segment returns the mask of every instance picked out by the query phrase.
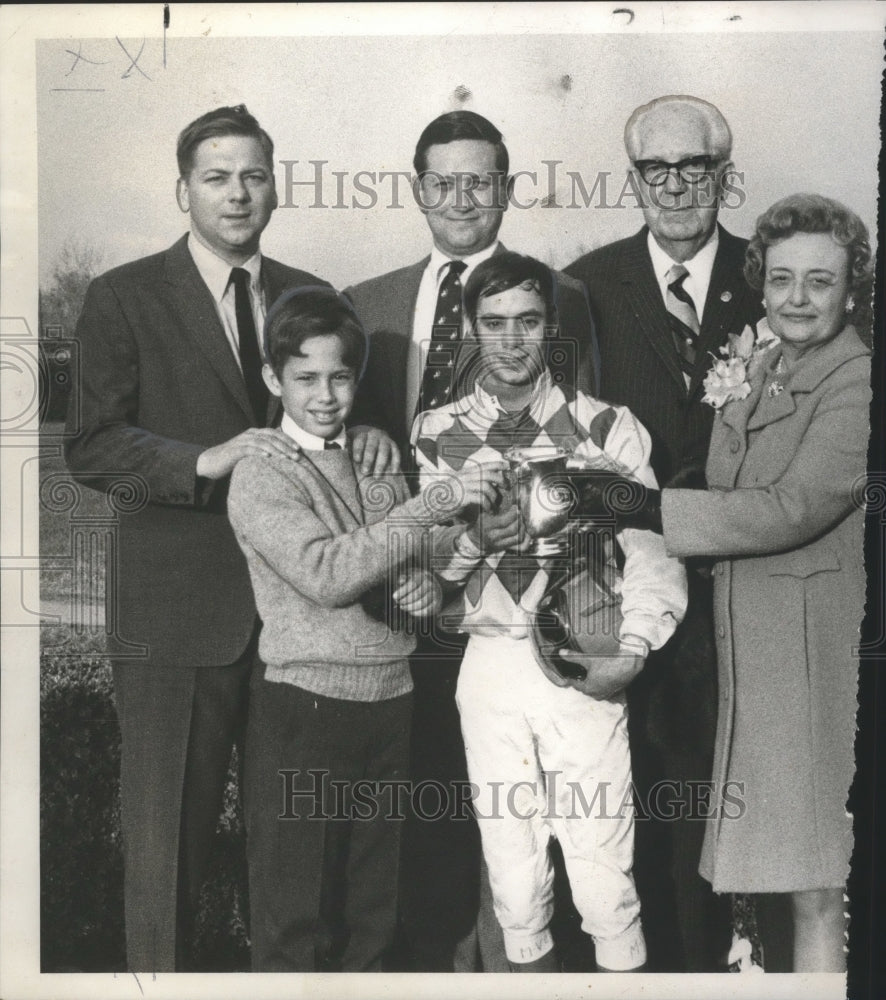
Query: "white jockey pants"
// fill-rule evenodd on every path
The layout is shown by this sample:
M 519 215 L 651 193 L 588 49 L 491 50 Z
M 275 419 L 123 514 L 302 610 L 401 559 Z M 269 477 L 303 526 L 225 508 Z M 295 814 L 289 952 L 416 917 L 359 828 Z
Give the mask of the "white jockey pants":
M 507 957 L 512 962 L 532 962 L 554 947 L 549 927 L 553 911 L 553 871 L 547 848 L 552 833 L 561 845 L 575 905 L 581 915 L 583 930 L 594 938 L 598 966 L 614 970 L 630 970 L 645 963 L 646 951 L 640 920 L 640 906 L 632 875 L 634 818 L 626 709 L 623 696 L 610 700 L 595 700 L 571 688 L 553 685 L 536 664 L 529 640 L 472 635 L 459 674 L 457 697 L 468 768 L 497 917 L 502 927 Z

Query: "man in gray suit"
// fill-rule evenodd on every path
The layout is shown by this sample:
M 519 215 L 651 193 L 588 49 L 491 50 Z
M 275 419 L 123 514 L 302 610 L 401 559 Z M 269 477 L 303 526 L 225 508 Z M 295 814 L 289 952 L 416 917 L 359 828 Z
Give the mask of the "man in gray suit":
M 400 445 L 408 466 L 408 442 L 416 413 L 451 401 L 474 389 L 473 377 L 457 378 L 458 371 L 470 372 L 476 345 L 462 341 L 461 291 L 475 266 L 504 249 L 497 238 L 511 190 L 508 152 L 499 130 L 485 118 L 469 110 L 443 114 L 426 126 L 417 143 L 414 160 L 416 198 L 432 236 L 430 255 L 411 265 L 376 277 L 346 290 L 370 338 L 370 360 L 360 384 L 352 420 L 382 428 Z M 492 911 L 487 881 L 480 877 L 481 857 L 479 835 L 473 817 L 427 821 L 410 814 L 404 832 L 401 870 L 403 927 L 413 969 L 427 971 L 508 971 L 501 933 Z M 465 642 L 462 636 L 421 639 L 413 657 L 414 715 L 411 767 L 413 783 L 432 779 L 451 789 L 468 779 L 454 691 Z M 584 290 L 579 282 L 556 272 L 556 307 L 559 318 L 558 349 L 550 356 L 554 378 L 596 395 L 598 371 L 594 334 Z M 485 522 L 494 528 L 495 514 Z
M 740 333 L 764 314 L 759 297 L 745 282 L 742 271 L 747 241 L 729 234 L 717 221 L 731 168 L 732 132 L 720 111 L 708 102 L 689 96 L 664 96 L 634 110 L 623 134 L 646 224 L 637 234 L 590 252 L 565 269 L 587 287 L 601 352 L 601 397 L 629 407 L 649 432 L 653 445 L 651 464 L 659 482 L 666 486 L 676 474 L 704 465 L 715 411 L 702 401 L 704 377 L 729 333 Z M 652 656 L 642 676 L 628 688 L 634 780 L 644 798 L 662 780 L 682 782 L 685 797 L 689 782 L 711 779 L 717 696 L 710 579 L 690 570 L 688 611 L 669 644 Z M 683 814 L 672 820 L 652 818 L 636 825 L 635 873 L 641 898 L 651 970 L 712 972 L 721 967 L 729 946 L 728 898 L 717 899 L 697 871 L 704 824 Z
M 298 457 L 292 442 L 272 426 L 276 410 L 261 380 L 261 334 L 265 312 L 284 288 L 327 283 L 262 256 L 258 242 L 277 204 L 271 139 L 243 105 L 212 110 L 187 126 L 178 139 L 178 204 L 190 216 L 190 231 L 167 250 L 109 271 L 90 284 L 76 332 L 82 351 L 82 381 L 74 385 L 68 415 L 66 461 L 78 482 L 112 492 L 118 476 L 137 477 L 139 497 L 132 513 L 121 515 L 116 568 L 116 624 L 122 639 L 146 648 L 145 657 L 114 663 L 115 702 L 122 735 L 121 788 L 128 968 L 135 972 L 185 969 L 188 939 L 219 814 L 232 748 L 243 732 L 250 672 L 256 657 L 258 622 L 246 564 L 226 517 L 228 476 L 240 458 L 258 453 Z

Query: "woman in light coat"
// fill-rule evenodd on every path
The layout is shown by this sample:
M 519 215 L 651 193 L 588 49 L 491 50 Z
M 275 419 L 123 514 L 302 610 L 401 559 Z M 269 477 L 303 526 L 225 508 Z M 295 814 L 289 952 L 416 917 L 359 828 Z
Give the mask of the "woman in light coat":
M 667 489 L 647 502 L 646 515 L 659 520 L 671 556 L 714 556 L 715 608 L 720 699 L 711 804 L 700 870 L 718 892 L 790 893 L 794 914 L 794 971 L 845 970 L 843 889 L 848 875 L 852 828 L 845 806 L 853 774 L 859 634 L 865 599 L 862 502 L 869 432 L 870 354 L 850 321 L 870 293 L 870 248 L 865 227 L 853 213 L 827 198 L 798 194 L 780 201 L 761 216 L 748 250 L 745 272 L 750 284 L 763 289 L 768 341 L 753 341 L 753 331 L 730 338 L 729 355 L 716 361 L 705 383 L 707 400 L 718 408 L 707 464 L 708 490 Z

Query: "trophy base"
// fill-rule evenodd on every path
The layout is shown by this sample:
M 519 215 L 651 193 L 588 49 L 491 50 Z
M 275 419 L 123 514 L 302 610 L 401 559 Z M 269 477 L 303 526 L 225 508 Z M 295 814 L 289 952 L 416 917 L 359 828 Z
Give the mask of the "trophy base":
M 528 550 L 528 554 L 541 558 L 565 556 L 570 552 L 572 541 L 569 532 L 565 531 L 549 536 L 536 538 Z

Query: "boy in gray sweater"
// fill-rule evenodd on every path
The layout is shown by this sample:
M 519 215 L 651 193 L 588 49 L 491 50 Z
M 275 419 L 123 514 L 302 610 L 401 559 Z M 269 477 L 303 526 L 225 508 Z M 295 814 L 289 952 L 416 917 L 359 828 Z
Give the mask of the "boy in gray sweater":
M 362 475 L 350 457 L 344 426 L 367 355 L 366 337 L 349 303 L 330 288 L 291 289 L 274 304 L 265 322 L 265 382 L 284 407 L 280 432 L 294 439 L 303 450 L 299 459 L 284 458 L 277 452 L 242 460 L 231 475 L 228 514 L 247 561 L 263 626 L 259 650 L 266 669 L 253 678 L 244 777 L 254 971 L 378 971 L 395 929 L 399 836 L 397 787 L 406 783 L 412 683 L 407 663 L 415 638 L 392 630 L 365 597 L 387 591 L 415 615 L 433 612 L 438 591 L 429 571 L 405 566 L 425 533 L 473 503 L 487 510 L 497 497 L 500 466 L 472 466 L 451 480 L 451 490 L 411 497 L 400 474 L 380 480 Z

